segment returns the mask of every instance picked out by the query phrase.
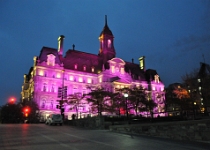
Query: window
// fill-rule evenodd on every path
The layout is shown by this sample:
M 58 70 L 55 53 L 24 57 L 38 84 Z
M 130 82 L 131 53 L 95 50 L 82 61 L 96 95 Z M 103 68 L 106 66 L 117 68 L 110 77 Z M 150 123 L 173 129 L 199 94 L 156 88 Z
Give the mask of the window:
M 70 81 L 73 81 L 74 79 L 73 75 L 72 77 L 71 75 L 69 78 Z
M 101 83 L 102 82 L 102 78 L 99 78 L 99 82 Z
M 61 78 L 61 74 L 59 73 L 57 73 L 57 78 Z
M 95 70 L 93 66 L 91 69 L 91 72 L 94 72 Z
M 51 109 L 53 109 L 53 100 L 51 100 Z
M 111 70 L 113 74 L 115 71 L 114 69 L 116 68 L 113 66 L 111 66 Z
M 86 66 L 83 66 L 83 71 L 86 71 Z
M 79 82 L 83 82 L 83 78 L 81 77 L 79 77 Z
M 111 40 L 109 38 L 108 43 L 108 48 L 111 48 Z
M 201 82 L 201 79 L 198 78 L 198 82 Z
M 87 80 L 87 83 L 91 83 L 91 79 L 89 77 Z
M 41 108 L 45 108 L 45 100 L 42 100 Z
M 46 86 L 47 86 L 45 82 L 43 86 L 43 90 L 45 93 L 47 89 Z
M 74 66 L 74 69 L 77 69 L 78 67 L 78 65 L 76 63 Z
M 55 92 L 54 89 L 54 85 L 52 85 L 51 92 Z
M 121 74 L 124 74 L 124 69 L 125 68 L 121 67 L 121 72 L 120 70 Z
M 53 54 L 49 54 L 48 56 L 47 54 L 47 65 L 52 66 L 56 65 L 55 64 L 55 56 Z
M 43 70 L 39 70 L 39 75 L 42 76 L 44 75 L 44 71 Z
M 153 86 L 153 88 L 151 89 L 155 90 L 157 89 Z

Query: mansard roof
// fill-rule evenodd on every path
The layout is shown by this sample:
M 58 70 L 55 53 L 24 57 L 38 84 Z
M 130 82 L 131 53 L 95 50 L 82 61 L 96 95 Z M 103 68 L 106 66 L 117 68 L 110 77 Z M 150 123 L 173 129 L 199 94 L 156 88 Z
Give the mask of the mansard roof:
M 134 79 L 138 80 L 139 76 L 141 80 L 147 80 L 145 78 L 144 71 L 140 69 L 139 64 L 132 63 L 130 62 L 126 62 L 125 67 L 125 72 L 130 73 L 132 75 L 133 79 Z
M 69 69 L 75 70 L 74 65 L 77 65 L 77 70 L 80 71 L 84 71 L 83 67 L 85 66 L 86 67 L 86 71 L 84 72 L 91 72 L 92 67 L 94 67 L 94 73 L 97 73 L 102 70 L 102 65 L 103 65 L 101 57 L 97 55 L 80 51 L 76 50 L 73 50 L 71 49 L 66 52 L 66 55 L 63 60 L 64 68 Z
M 155 79 L 155 75 L 158 75 L 157 71 L 152 69 L 147 69 L 145 73 L 146 80 L 149 82 L 154 80 Z M 159 80 L 161 81 L 160 77 Z
M 59 56 L 57 50 L 58 49 L 46 47 L 43 47 L 40 52 L 39 59 L 38 57 L 39 61 L 40 62 L 47 61 L 47 55 L 52 54 L 56 56 L 55 59 L 55 63 L 57 64 L 61 64 L 61 62 L 59 58 Z
M 84 52 L 72 49 L 70 49 L 66 52 L 66 56 L 62 59 L 62 63 L 61 61 L 58 54 L 57 49 L 53 48 L 45 47 L 43 47 L 38 58 L 40 62 L 46 62 L 47 60 L 47 55 L 52 54 L 56 56 L 55 59 L 55 63 L 60 64 L 62 64 L 63 62 L 64 68 L 73 70 L 78 71 L 93 73 L 97 74 L 101 72 L 103 67 L 103 64 L 105 69 L 109 69 L 110 67 L 108 62 L 107 61 L 104 65 L 103 62 L 103 60 L 101 56 L 94 54 Z M 137 64 L 130 62 L 126 62 L 125 60 L 125 72 L 129 73 L 134 80 L 142 80 L 150 82 L 150 81 L 154 80 L 154 76 L 157 74 L 156 70 L 150 69 L 149 69 L 145 71 L 140 69 L 139 64 Z M 75 69 L 75 65 L 77 65 L 77 69 Z M 92 72 L 92 68 L 94 68 L 94 72 Z M 86 67 L 86 70 L 84 70 L 84 67 Z

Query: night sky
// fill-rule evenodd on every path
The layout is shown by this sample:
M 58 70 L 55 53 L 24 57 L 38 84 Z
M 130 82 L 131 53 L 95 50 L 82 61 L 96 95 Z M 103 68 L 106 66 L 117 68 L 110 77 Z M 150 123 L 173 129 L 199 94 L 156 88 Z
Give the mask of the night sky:
M 39 55 L 40 51 L 43 46 L 57 48 L 57 39 L 59 35 L 65 35 L 64 48 L 64 53 L 75 44 L 75 49 L 90 53 L 98 54 L 99 48 L 99 43 L 98 38 L 104 26 L 105 14 L 108 18 L 108 25 L 115 37 L 114 42 L 117 57 L 121 58 L 126 61 L 131 61 L 134 57 L 134 62 L 138 64 L 138 59 L 141 55 L 146 57 L 146 69 L 155 69 L 166 86 L 175 82 L 182 82 L 180 77 L 200 67 L 200 62 L 205 62 L 210 64 L 210 1 L 208 0 L 113 0 L 100 1 L 96 0 L 38 0 L 32 1 L 0 0 L 0 68 L 0 105 L 5 104 L 11 96 L 15 96 L 19 101 L 20 97 L 21 88 L 23 81 L 23 75 L 28 73 L 29 69 L 33 64 L 33 57 Z

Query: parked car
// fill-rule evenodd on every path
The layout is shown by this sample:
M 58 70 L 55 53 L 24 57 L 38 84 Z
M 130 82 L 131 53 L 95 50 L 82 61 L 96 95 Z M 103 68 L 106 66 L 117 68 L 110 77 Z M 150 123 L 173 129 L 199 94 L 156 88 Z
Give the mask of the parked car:
M 45 124 L 49 125 L 47 124 L 51 125 L 55 125 L 60 124 L 58 125 L 62 126 L 63 122 L 62 116 L 59 114 L 50 114 L 47 118 Z

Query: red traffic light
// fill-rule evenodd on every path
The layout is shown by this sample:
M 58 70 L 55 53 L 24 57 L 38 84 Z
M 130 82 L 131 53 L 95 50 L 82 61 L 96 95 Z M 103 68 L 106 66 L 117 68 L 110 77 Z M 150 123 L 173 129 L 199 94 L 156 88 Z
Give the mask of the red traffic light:
M 30 108 L 26 107 L 26 109 L 25 107 L 23 111 L 25 112 L 23 113 L 29 113 L 30 112 Z
M 9 101 L 9 103 L 13 104 L 14 102 L 15 104 L 15 98 L 10 98 Z

